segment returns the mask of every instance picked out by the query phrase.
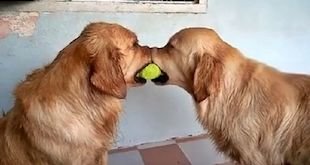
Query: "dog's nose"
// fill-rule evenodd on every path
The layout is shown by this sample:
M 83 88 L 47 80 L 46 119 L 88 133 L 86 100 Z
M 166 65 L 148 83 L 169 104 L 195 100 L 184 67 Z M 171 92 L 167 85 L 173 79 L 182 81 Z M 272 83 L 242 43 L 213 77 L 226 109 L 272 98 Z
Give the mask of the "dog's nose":
M 145 56 L 144 57 L 148 59 L 149 62 L 153 61 L 152 60 L 152 51 L 150 47 L 148 46 L 141 46 L 141 49 L 143 53 Z
M 146 54 L 151 55 L 151 48 L 148 46 L 142 46 L 142 51 Z
M 152 56 L 158 54 L 158 48 L 157 47 L 153 47 L 152 46 L 151 51 Z

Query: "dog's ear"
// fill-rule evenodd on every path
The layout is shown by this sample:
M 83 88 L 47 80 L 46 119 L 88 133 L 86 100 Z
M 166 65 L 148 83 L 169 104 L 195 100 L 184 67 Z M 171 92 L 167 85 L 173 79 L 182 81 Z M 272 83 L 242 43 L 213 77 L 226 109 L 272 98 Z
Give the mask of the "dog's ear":
M 221 68 L 220 61 L 211 56 L 207 54 L 202 54 L 204 55 L 196 55 L 196 67 L 194 75 L 193 90 L 193 95 L 196 102 L 200 102 L 204 100 L 219 88 L 219 84 L 221 72 Z
M 98 49 L 100 50 L 95 50 L 94 55 L 93 53 L 91 57 L 90 68 L 90 80 L 92 85 L 93 85 L 102 92 L 111 95 L 120 99 L 124 99 L 126 97 L 127 91 L 126 83 L 124 77 L 120 64 L 120 59 L 121 57 L 117 50 L 113 50 L 112 48 L 98 46 L 94 49 Z
M 97 89 L 102 92 L 115 97 L 122 99 L 126 97 L 127 91 L 126 83 L 124 77 L 120 64 L 120 60 L 121 56 L 119 52 L 110 39 L 112 33 L 110 28 L 111 24 L 103 23 L 92 23 L 85 27 L 80 36 L 83 43 L 82 49 L 86 48 L 87 53 L 87 57 L 89 60 L 88 64 L 90 68 L 90 83 Z

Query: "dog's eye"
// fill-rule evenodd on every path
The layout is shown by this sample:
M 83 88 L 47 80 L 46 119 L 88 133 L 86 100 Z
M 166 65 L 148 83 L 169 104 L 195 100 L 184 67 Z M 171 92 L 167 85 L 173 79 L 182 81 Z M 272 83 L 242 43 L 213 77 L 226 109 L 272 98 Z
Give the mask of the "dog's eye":
M 169 48 L 173 48 L 175 47 L 171 44 L 169 43 L 165 46 Z
M 138 41 L 134 42 L 133 46 L 135 47 L 139 46 Z

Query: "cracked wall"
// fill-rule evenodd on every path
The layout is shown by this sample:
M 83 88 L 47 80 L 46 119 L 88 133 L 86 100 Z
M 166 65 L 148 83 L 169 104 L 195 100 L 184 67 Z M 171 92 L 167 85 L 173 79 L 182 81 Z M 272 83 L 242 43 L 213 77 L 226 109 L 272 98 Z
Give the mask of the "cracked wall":
M 0 39 L 6 37 L 12 33 L 18 34 L 18 36 L 23 37 L 31 36 L 34 32 L 39 15 L 39 13 L 35 12 L 19 12 L 21 13 L 13 14 L 1 14 L 0 17 Z

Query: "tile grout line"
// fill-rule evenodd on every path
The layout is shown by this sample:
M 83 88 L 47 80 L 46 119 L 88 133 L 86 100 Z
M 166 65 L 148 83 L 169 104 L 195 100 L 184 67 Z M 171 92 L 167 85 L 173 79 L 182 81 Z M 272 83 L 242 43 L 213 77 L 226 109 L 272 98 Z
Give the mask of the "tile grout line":
M 177 142 L 177 146 L 183 155 L 187 160 L 190 164 L 191 165 L 192 165 L 192 163 L 185 152 L 183 151 L 181 147 L 180 147 L 178 143 Z
M 201 139 L 205 139 L 209 137 L 208 136 L 207 134 L 202 134 L 194 136 L 190 135 L 186 137 L 171 138 L 171 139 L 166 140 L 157 142 L 145 143 L 133 146 L 127 147 L 121 147 L 115 148 L 109 151 L 110 154 L 122 152 L 125 152 L 138 149 L 143 149 L 150 148 L 154 147 L 167 145 L 172 144 L 182 143 L 186 142 L 193 141 Z
M 191 163 L 189 156 L 184 152 L 182 148 L 179 144 L 178 142 L 177 145 L 179 149 L 180 149 L 183 154 L 190 163 L 192 165 L 192 161 Z
M 143 163 L 143 165 L 147 165 L 145 163 L 145 161 L 142 154 L 141 155 L 141 151 L 138 149 L 137 150 L 141 159 Z
M 181 161 L 183 158 L 183 161 L 190 163 L 185 165 L 192 165 L 192 162 L 190 160 L 182 150 L 180 146 L 176 143 L 172 143 L 174 144 L 170 144 L 158 146 L 147 148 L 142 149 L 138 149 L 139 152 L 142 158 L 144 165 L 148 165 L 150 164 L 146 164 L 147 158 L 142 155 L 146 155 L 141 153 L 144 152 L 147 150 L 160 150 L 167 147 L 172 146 L 176 147 L 176 150 L 173 151 L 173 155 L 174 154 L 181 156 Z
M 151 148 L 164 146 L 174 144 L 176 144 L 176 141 L 174 140 L 167 140 L 167 141 L 152 143 L 148 143 L 140 145 L 137 146 L 138 149 L 146 149 Z
M 186 140 L 178 140 L 177 139 L 178 143 L 174 140 L 165 141 L 164 143 L 154 144 L 145 144 L 139 147 L 138 146 L 126 148 L 117 149 L 113 151 L 110 151 L 109 154 L 120 153 L 134 151 L 138 152 L 138 155 L 135 155 L 142 161 L 140 162 L 144 164 L 142 165 L 150 165 L 145 163 L 150 160 L 148 159 L 150 158 L 145 158 L 142 153 L 145 150 L 151 149 L 160 150 L 168 146 L 174 146 L 176 147 L 174 151 L 171 153 L 179 153 L 179 156 L 183 157 L 183 161 L 184 160 L 190 164 L 187 165 L 193 165 L 190 158 L 190 155 L 189 155 L 182 149 L 181 144 L 190 142 L 189 143 L 194 141 L 206 139 L 204 136 L 199 136 L 201 137 L 190 138 L 193 140 L 184 139 Z M 228 162 L 225 161 L 221 163 L 219 162 L 213 165 L 233 165 L 231 164 L 224 164 Z

